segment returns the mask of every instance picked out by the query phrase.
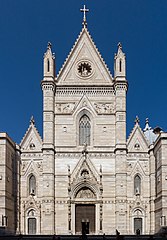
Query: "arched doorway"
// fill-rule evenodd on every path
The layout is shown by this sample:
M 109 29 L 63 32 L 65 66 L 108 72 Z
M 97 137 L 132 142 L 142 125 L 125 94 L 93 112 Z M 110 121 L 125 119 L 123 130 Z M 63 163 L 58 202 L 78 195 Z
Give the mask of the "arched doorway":
M 36 213 L 34 209 L 32 209 L 28 212 L 27 225 L 27 231 L 29 235 L 35 235 L 37 232 L 37 220 L 35 216 L 36 216 Z
M 77 200 L 75 206 L 75 230 L 76 234 L 91 234 L 95 233 L 96 217 L 96 207 L 94 202 L 96 197 L 94 193 L 91 189 L 87 187 L 84 187 L 78 191 L 76 195 L 76 199 L 74 200 Z
M 133 233 L 135 234 L 139 233 L 137 234 L 143 234 L 144 232 L 144 222 L 143 224 L 144 215 L 142 209 L 137 208 L 137 210 L 136 208 L 133 212 Z

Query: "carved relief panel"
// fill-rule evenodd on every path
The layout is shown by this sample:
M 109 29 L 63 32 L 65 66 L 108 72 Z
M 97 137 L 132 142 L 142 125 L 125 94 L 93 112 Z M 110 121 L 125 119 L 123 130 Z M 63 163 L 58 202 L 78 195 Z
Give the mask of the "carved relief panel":
M 95 109 L 98 115 L 99 114 L 114 114 L 115 110 L 115 106 L 113 101 L 112 103 L 95 103 L 93 104 Z
M 55 107 L 55 113 L 58 114 L 72 114 L 74 110 L 75 104 L 76 103 L 57 103 Z

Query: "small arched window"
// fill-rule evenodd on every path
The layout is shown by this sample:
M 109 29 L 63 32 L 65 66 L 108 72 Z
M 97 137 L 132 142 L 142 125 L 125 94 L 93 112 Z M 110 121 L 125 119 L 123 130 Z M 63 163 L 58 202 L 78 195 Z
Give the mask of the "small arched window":
M 119 71 L 122 72 L 122 60 L 120 58 L 119 65 Z
M 136 195 L 140 195 L 141 193 L 141 179 L 139 175 L 137 174 L 134 179 L 134 194 Z
M 50 72 L 50 62 L 48 58 L 47 61 L 47 71 Z
M 79 145 L 83 145 L 85 144 L 90 145 L 90 128 L 91 130 L 90 120 L 87 115 L 83 115 L 80 120 L 79 123 Z
M 29 179 L 29 194 L 34 195 L 36 194 L 36 179 L 34 175 L 31 175 Z

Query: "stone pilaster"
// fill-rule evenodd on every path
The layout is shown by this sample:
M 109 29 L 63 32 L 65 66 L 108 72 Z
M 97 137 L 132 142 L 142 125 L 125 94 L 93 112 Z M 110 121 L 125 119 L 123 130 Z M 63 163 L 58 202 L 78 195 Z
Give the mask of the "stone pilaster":
M 125 59 L 125 55 L 122 51 L 122 47 L 120 43 L 118 46 L 118 51 L 115 57 L 115 82 L 116 104 L 116 128 L 115 151 L 115 173 L 116 179 L 115 177 L 116 195 L 116 228 L 122 234 L 127 233 L 127 163 L 126 156 L 127 152 L 126 143 L 126 94 L 127 90 L 126 71 L 125 73 L 126 66 Z
M 153 150 L 153 145 L 150 145 L 149 150 L 149 172 L 150 172 L 149 176 L 150 188 L 150 234 L 153 234 L 155 231 L 155 202 L 154 204 L 155 198 L 155 158 Z
M 54 60 L 54 56 L 51 51 L 51 45 L 49 42 L 48 46 L 47 51 L 44 56 L 44 78 L 41 83 L 43 94 L 43 198 L 41 208 L 42 213 L 41 216 L 41 226 L 42 230 L 41 234 L 55 234 L 55 155 L 54 142 L 55 136 L 54 138 L 55 133 L 54 126 L 54 111 L 55 91 L 55 87 Z

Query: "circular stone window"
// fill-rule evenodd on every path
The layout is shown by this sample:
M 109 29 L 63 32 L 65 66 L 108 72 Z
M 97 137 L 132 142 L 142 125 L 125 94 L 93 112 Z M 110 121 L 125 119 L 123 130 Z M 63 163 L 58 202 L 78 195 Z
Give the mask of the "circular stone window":
M 92 75 L 93 72 L 92 65 L 89 61 L 85 60 L 86 61 L 80 61 L 77 65 L 77 74 L 79 77 L 86 78 Z

